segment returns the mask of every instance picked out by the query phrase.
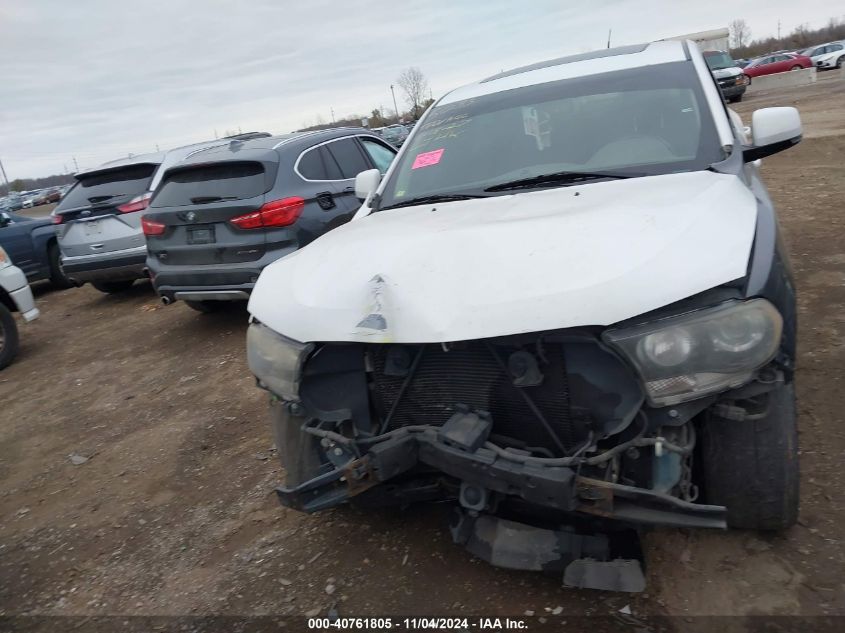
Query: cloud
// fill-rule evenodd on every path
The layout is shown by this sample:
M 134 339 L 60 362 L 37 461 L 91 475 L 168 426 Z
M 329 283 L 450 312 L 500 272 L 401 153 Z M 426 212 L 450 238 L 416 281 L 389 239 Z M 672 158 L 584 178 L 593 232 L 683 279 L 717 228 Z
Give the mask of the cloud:
M 705 4 L 663 0 L 572 2 L 540 0 L 519 4 L 506 0 L 407 1 L 398 6 L 378 0 L 334 1 L 137 0 L 132 2 L 44 0 L 5 0 L 0 8 L 0 154 L 10 178 L 46 175 L 72 167 L 73 156 L 85 168 L 120 156 L 204 140 L 233 129 L 287 132 L 318 115 L 329 121 L 331 107 L 337 115 L 368 112 L 374 107 L 393 108 L 389 87 L 404 68 L 418 65 L 429 79 L 434 96 L 501 70 L 543 59 L 603 47 L 610 27 L 615 44 L 631 43 L 726 25 L 734 17 L 744 17 L 758 36 L 771 31 L 778 15 L 787 31 L 810 15 L 819 15 L 818 24 L 826 21 L 830 5 L 814 0 L 799 5 L 783 0 L 714 0 Z

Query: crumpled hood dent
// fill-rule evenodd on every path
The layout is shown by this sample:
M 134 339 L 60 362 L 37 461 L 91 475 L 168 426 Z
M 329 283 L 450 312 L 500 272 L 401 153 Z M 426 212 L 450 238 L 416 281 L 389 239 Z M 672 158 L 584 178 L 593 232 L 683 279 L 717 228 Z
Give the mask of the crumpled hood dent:
M 273 329 L 297 341 L 446 342 L 588 325 L 609 325 L 674 302 L 745 275 L 756 225 L 756 200 L 737 177 L 707 171 L 595 183 L 459 202 L 403 208 L 375 213 L 334 230 L 292 255 L 265 268 L 250 299 L 249 312 Z

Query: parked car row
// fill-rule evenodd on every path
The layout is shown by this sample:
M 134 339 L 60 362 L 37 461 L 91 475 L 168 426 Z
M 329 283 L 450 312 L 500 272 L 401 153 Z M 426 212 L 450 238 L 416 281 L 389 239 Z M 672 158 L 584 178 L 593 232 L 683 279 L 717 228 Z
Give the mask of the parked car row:
M 31 208 L 47 204 L 58 202 L 71 185 L 64 185 L 62 186 L 45 188 L 37 190 L 18 192 L 13 192 L 0 200 L 0 207 L 4 207 L 8 210 L 15 211 L 25 208 Z
M 792 107 L 757 109 L 748 134 L 738 115 L 726 109 L 705 59 L 692 42 L 666 41 L 566 57 L 507 71 L 450 92 L 429 108 L 399 151 L 366 129 L 343 129 L 214 142 L 113 163 L 84 173 L 53 214 L 65 272 L 110 293 L 128 287 L 145 267 L 164 303 L 181 300 L 204 312 L 226 301 L 248 299 L 247 364 L 269 395 L 271 424 L 287 480 L 276 490 L 283 505 L 311 513 L 358 500 L 364 506 L 442 499 L 456 502 L 453 539 L 496 565 L 562 571 L 565 585 L 627 591 L 641 591 L 646 579 L 636 554 L 611 546 L 616 532 L 647 526 L 784 530 L 797 521 L 799 481 L 794 376 L 796 305 L 791 272 L 757 162 L 801 141 L 799 112 Z
M 845 41 L 838 41 L 810 47 L 799 52 L 801 54 L 811 59 L 814 65 L 821 70 L 834 69 L 840 69 L 845 63 Z
M 395 124 L 383 127 L 373 129 L 372 131 L 386 140 L 392 145 L 396 147 L 401 147 L 414 127 L 414 123 L 410 123 L 408 124 Z
M 278 136 L 261 135 L 212 141 L 110 163 L 76 175 L 77 183 L 52 213 L 64 272 L 79 283 L 91 282 L 97 289 L 110 294 L 128 289 L 135 281 L 148 275 L 165 304 L 181 299 L 199 311 L 211 311 L 222 301 L 247 299 L 263 267 L 349 220 L 358 207 L 353 185 L 357 173 L 374 168 L 385 172 L 396 151 L 388 142 L 362 128 L 343 128 Z

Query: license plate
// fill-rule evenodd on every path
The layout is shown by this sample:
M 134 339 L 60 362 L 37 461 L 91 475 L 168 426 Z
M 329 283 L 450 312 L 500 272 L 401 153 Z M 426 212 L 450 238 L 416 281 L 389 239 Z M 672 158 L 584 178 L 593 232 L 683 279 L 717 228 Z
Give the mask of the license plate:
M 98 235 L 102 233 L 101 223 L 98 219 L 94 221 L 89 221 L 83 223 L 85 234 L 90 236 L 93 235 Z
M 187 240 L 188 244 L 207 244 L 215 242 L 214 227 L 204 227 L 202 228 L 189 228 L 187 231 Z

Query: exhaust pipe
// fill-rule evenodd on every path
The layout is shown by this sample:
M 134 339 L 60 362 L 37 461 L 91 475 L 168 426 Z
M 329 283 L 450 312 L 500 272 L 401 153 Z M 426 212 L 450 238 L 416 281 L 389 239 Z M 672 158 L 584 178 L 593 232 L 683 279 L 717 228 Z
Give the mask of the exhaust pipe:
M 162 304 L 166 306 L 172 304 L 173 300 L 166 296 L 162 296 L 161 299 Z

